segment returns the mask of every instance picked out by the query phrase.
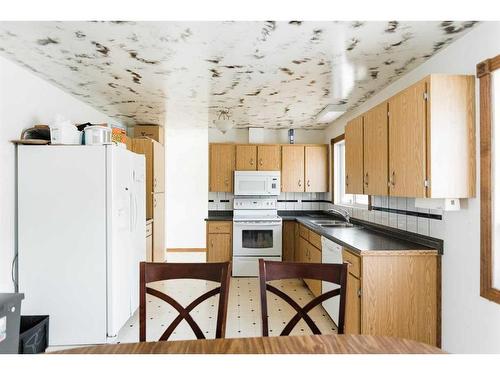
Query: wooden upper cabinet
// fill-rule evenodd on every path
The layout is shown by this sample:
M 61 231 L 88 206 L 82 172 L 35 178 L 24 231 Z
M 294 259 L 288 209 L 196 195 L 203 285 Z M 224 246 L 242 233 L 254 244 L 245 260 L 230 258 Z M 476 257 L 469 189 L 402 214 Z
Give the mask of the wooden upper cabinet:
M 257 169 L 265 171 L 280 171 L 281 167 L 281 145 L 258 145 L 257 148 L 257 156 L 258 160 L 257 163 Z
M 426 78 L 428 98 L 427 103 L 427 175 L 428 182 L 427 197 L 432 198 L 465 198 L 476 196 L 476 177 L 475 104 L 475 77 L 471 75 L 444 75 L 436 74 Z
M 257 169 L 257 146 L 253 145 L 236 145 L 236 170 L 241 171 L 253 171 Z
M 328 171 L 328 145 L 316 145 L 312 146 L 305 146 L 305 192 L 326 192 L 329 190 Z
M 467 198 L 475 196 L 476 167 L 475 116 L 475 77 L 468 75 L 445 75 L 435 74 L 427 77 L 398 93 L 385 102 L 375 107 L 347 124 L 345 132 L 346 193 L 424 198 Z
M 304 146 L 300 145 L 282 145 L 282 152 L 281 191 L 284 192 L 304 192 L 305 183 L 304 182 Z
M 235 145 L 231 144 L 210 144 L 209 149 L 209 191 L 214 192 L 233 192 L 233 179 L 235 167 Z
M 424 96 L 427 84 L 425 80 L 413 85 L 389 99 L 389 190 L 391 196 L 412 197 L 426 197 L 426 192 L 425 182 L 426 178 L 426 101 Z
M 363 115 L 363 133 L 364 185 L 364 194 L 371 195 L 388 195 L 388 104 L 385 102 L 370 110 Z
M 364 190 L 363 151 L 363 117 L 360 116 L 348 122 L 345 129 L 345 192 L 351 194 L 363 194 Z

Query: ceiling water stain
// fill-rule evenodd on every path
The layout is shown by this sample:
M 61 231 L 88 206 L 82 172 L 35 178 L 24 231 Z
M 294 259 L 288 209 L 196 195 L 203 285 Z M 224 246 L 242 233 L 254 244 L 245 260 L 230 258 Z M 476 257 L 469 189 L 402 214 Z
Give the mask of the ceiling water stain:
M 294 72 L 290 70 L 291 69 L 284 67 L 286 68 L 281 67 L 279 68 L 280 70 L 281 71 L 291 76 L 292 74 L 293 76 Z
M 134 59 L 143 63 L 150 64 L 154 65 L 159 63 L 159 61 L 149 60 L 142 58 L 138 57 L 138 53 L 135 51 L 130 51 L 129 53 L 130 57 Z
M 356 38 L 352 38 L 349 43 L 346 49 L 348 51 L 352 51 L 357 45 L 360 41 L 360 40 Z
M 399 25 L 399 22 L 397 21 L 389 21 L 388 24 L 387 28 L 385 30 L 386 33 L 394 33 L 397 29 Z
M 220 107 L 237 108 L 234 115 L 238 127 L 259 126 L 270 128 L 301 128 L 318 129 L 326 126 L 314 123 L 314 115 L 332 101 L 331 90 L 332 77 L 338 72 L 340 61 L 335 57 L 347 52 L 353 68 L 367 70 L 367 77 L 356 81 L 350 95 L 337 102 L 345 104 L 348 110 L 365 101 L 371 95 L 475 27 L 476 21 L 397 21 L 375 22 L 367 21 L 309 22 L 290 21 L 218 22 L 145 22 L 107 21 L 95 23 L 85 22 L 44 22 L 42 31 L 36 30 L 30 22 L 0 22 L 1 55 L 32 71 L 125 125 L 161 122 L 165 119 L 165 102 L 174 101 L 181 111 L 191 113 L 195 121 L 206 122 L 206 110 L 209 114 L 208 127 Z M 345 45 L 335 45 L 334 40 L 340 28 L 344 34 Z
M 53 39 L 49 37 L 42 39 L 37 40 L 37 44 L 42 45 L 40 46 L 45 46 L 51 44 L 59 44 L 59 42 L 55 39 Z
M 94 45 L 95 45 L 97 51 L 103 55 L 106 56 L 108 56 L 109 50 L 110 52 L 109 48 L 97 42 L 94 41 L 90 42 Z

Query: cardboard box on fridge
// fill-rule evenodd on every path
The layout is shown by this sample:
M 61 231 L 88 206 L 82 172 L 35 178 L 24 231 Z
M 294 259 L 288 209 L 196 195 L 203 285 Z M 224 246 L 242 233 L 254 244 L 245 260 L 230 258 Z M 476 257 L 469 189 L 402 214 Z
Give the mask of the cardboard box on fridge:
M 133 135 L 135 138 L 144 137 L 148 137 L 153 139 L 157 141 L 162 144 L 164 144 L 164 131 L 163 127 L 156 125 L 136 125 L 133 129 Z

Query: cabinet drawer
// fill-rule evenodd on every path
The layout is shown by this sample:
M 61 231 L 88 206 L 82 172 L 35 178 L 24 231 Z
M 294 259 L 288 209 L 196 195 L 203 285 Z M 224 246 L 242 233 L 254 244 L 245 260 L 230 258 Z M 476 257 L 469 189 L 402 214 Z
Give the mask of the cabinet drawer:
M 231 233 L 232 222 L 229 221 L 225 222 L 219 221 L 216 221 L 212 222 L 208 222 L 208 233 Z
M 359 257 L 353 254 L 346 250 L 343 250 L 343 261 L 344 263 L 348 263 L 349 268 L 349 272 L 354 276 L 358 278 L 360 278 L 361 271 L 360 269 L 361 265 L 361 261 Z
M 299 224 L 299 235 L 303 238 L 307 240 L 309 240 L 309 231 L 306 227 L 301 224 L 300 226 Z
M 318 234 L 310 230 L 309 233 L 309 242 L 315 247 L 320 250 L 321 250 L 321 236 Z
M 146 224 L 146 237 L 151 236 L 152 234 L 152 222 Z

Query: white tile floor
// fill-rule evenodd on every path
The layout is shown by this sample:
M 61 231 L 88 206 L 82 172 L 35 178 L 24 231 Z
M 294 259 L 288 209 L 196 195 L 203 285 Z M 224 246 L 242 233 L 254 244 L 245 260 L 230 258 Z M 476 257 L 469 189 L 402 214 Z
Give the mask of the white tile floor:
M 231 278 L 228 312 L 226 328 L 226 338 L 262 336 L 258 278 Z M 188 304 L 200 295 L 218 285 L 217 283 L 194 280 L 170 280 L 172 281 L 151 283 L 151 287 L 158 289 L 171 296 L 184 306 Z M 177 311 L 166 303 L 148 294 L 147 299 L 147 341 L 153 341 L 157 340 L 177 315 Z M 271 336 L 279 335 L 296 311 L 278 297 L 268 292 L 269 328 Z M 218 295 L 200 304 L 192 313 L 193 318 L 198 324 L 207 338 L 214 338 L 217 313 Z M 301 280 L 280 280 L 271 283 L 289 295 L 302 306 L 314 297 Z M 322 307 L 318 305 L 309 314 L 323 334 L 335 332 L 336 328 L 334 324 Z M 137 312 L 121 330 L 116 338 L 116 342 L 137 342 L 139 327 Z M 177 340 L 196 339 L 194 334 L 186 322 L 182 321 L 173 333 L 169 340 Z M 292 335 L 311 334 L 310 329 L 302 319 L 292 331 Z

